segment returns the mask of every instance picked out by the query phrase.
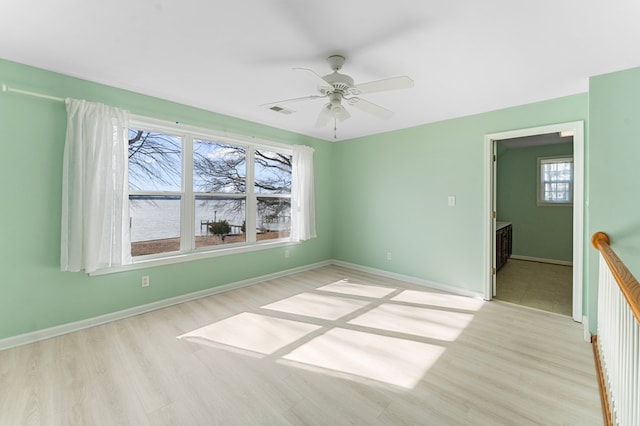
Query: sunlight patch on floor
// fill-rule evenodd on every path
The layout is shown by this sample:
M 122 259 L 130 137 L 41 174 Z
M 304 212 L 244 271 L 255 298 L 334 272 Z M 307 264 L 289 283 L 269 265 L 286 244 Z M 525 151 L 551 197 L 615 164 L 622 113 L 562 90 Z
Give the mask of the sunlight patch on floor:
M 402 302 L 447 308 L 473 311 L 477 311 L 481 309 L 485 302 L 483 300 L 474 298 L 449 294 L 434 293 L 425 291 L 405 290 L 400 294 L 392 298 L 392 300 Z
M 472 314 L 430 309 L 396 304 L 383 304 L 348 322 L 348 324 L 358 325 L 366 327 L 447 341 L 454 341 L 474 318 Z
M 423 377 L 428 370 L 437 360 L 445 350 L 445 347 L 398 338 L 340 328 L 334 328 L 304 344 L 283 357 L 284 360 L 291 361 L 315 367 L 349 374 L 409 389 L 413 388 Z
M 343 280 L 320 287 L 316 290 L 359 296 L 374 298 L 382 298 L 392 293 L 398 289 L 393 288 L 378 286 L 353 283 L 346 280 Z
M 345 379 L 412 389 L 446 350 L 448 345 L 459 337 L 483 305 L 484 301 L 467 297 L 416 289 L 410 290 L 388 286 L 357 283 L 344 279 L 260 306 L 258 313 L 244 312 L 185 334 L 178 337 L 193 342 L 255 356 L 275 355 L 274 362 Z
M 208 342 L 227 345 L 234 347 L 259 353 L 265 355 L 271 354 L 280 349 L 300 339 L 321 327 L 316 325 L 268 316 L 245 312 L 192 331 L 177 337 L 197 343 L 204 343 Z
M 328 320 L 336 320 L 361 308 L 371 302 L 347 298 L 311 293 L 302 293 L 261 307 L 263 308 L 276 311 Z

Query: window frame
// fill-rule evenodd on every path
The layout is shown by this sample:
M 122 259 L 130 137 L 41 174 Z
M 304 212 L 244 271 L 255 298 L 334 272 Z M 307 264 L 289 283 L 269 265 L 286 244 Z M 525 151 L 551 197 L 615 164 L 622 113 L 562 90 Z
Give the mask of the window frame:
M 132 263 L 104 270 L 97 271 L 91 275 L 97 275 L 208 258 L 298 244 L 289 237 L 257 241 L 255 228 L 247 224 L 256 223 L 256 211 L 257 199 L 264 197 L 291 198 L 291 194 L 263 194 L 255 191 L 254 167 L 254 150 L 265 150 L 293 156 L 293 148 L 289 145 L 263 139 L 207 129 L 159 120 L 135 115 L 131 115 L 128 128 L 162 133 L 180 137 L 182 142 L 181 165 L 181 191 L 129 191 L 129 195 L 165 195 L 180 196 L 180 250 L 176 251 L 151 254 L 132 257 Z M 244 197 L 240 194 L 231 194 L 245 199 L 246 241 L 242 242 L 196 248 L 195 239 L 195 204 L 196 196 L 204 194 L 193 190 L 193 149 L 195 140 L 223 143 L 244 148 L 246 152 L 246 180 Z
M 566 206 L 570 207 L 573 206 L 574 194 L 574 175 L 575 171 L 573 155 L 555 155 L 557 156 L 537 157 L 537 194 L 536 201 L 538 206 Z M 552 181 L 543 181 L 543 170 L 542 172 L 543 165 L 552 163 L 571 163 L 570 179 L 567 183 L 569 184 L 569 201 L 550 201 L 544 199 L 544 187 L 546 183 Z

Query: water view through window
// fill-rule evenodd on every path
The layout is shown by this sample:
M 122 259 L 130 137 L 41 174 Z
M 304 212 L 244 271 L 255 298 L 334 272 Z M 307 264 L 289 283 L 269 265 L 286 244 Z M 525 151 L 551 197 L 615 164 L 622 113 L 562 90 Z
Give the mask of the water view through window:
M 193 138 L 188 135 L 179 136 L 152 131 L 129 129 L 129 148 L 130 230 L 133 256 L 193 251 L 220 246 L 250 244 L 265 240 L 286 238 L 290 237 L 291 213 L 291 154 L 272 150 L 265 150 L 223 142 Z M 182 157 L 186 147 L 193 146 L 193 156 L 188 159 Z M 247 168 L 252 171 L 253 182 L 247 184 Z

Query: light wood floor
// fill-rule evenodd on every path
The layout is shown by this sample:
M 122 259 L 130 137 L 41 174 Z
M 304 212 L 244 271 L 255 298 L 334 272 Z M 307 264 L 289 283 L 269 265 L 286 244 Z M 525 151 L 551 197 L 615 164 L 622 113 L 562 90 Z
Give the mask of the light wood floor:
M 501 300 L 568 316 L 572 316 L 573 279 L 572 275 L 573 270 L 571 266 L 567 266 L 514 259 L 509 259 L 505 265 L 498 272 L 496 282 L 496 298 Z
M 560 316 L 496 301 L 489 302 L 441 293 L 417 286 L 348 269 L 329 266 L 216 295 L 44 341 L 0 352 L 0 425 L 467 425 L 507 424 L 512 425 L 601 425 L 600 405 L 590 345 L 582 340 L 582 326 Z

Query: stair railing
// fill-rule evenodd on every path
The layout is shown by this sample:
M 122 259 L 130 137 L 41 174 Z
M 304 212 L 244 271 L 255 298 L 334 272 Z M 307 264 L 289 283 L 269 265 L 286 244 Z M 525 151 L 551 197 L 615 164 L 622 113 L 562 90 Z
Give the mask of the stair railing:
M 607 425 L 640 425 L 640 284 L 611 248 L 609 238 L 604 232 L 598 232 L 592 235 L 592 244 L 600 252 L 598 302 L 598 320 L 597 335 L 592 339 L 598 371 L 604 418 Z

